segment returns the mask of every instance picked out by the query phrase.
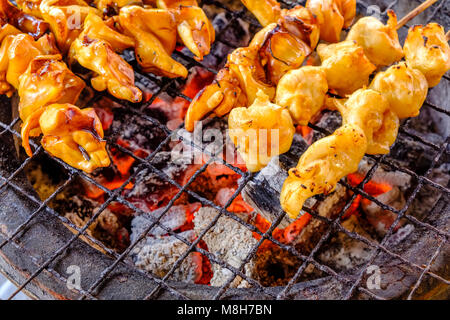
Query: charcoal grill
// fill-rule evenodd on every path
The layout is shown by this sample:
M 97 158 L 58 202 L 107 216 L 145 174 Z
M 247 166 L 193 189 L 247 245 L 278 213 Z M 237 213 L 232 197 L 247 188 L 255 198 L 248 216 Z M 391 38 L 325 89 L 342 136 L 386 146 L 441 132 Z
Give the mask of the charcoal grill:
M 210 160 L 195 173 L 186 185 L 182 186 L 152 164 L 155 154 L 169 143 L 176 131 L 172 131 L 145 110 L 161 94 L 167 92 L 189 101 L 188 97 L 174 90 L 172 85 L 176 80 L 162 79 L 146 74 L 137 74 L 138 79 L 145 79 L 159 88 L 157 93 L 144 105 L 129 105 L 129 111 L 158 127 L 166 134 L 166 138 L 153 153 L 144 158 L 140 158 L 124 147 L 111 142 L 112 146 L 133 157 L 138 164 L 137 169 L 119 189 L 111 191 L 98 183 L 91 177 L 57 159 L 52 160 L 66 171 L 67 178 L 50 197 L 41 201 L 23 173 L 28 163 L 45 152 L 41 146 L 33 144 L 35 151 L 32 158 L 21 161 L 14 144 L 21 138 L 16 126 L 20 120 L 11 113 L 11 100 L 1 97 L 0 120 L 1 157 L 0 174 L 0 270 L 19 287 L 11 297 L 23 290 L 32 297 L 43 299 L 359 299 L 416 298 L 420 296 L 420 288 L 425 282 L 430 283 L 435 293 L 432 297 L 446 291 L 450 282 L 447 274 L 433 270 L 434 261 L 448 251 L 449 239 L 448 227 L 450 189 L 448 185 L 440 185 L 428 177 L 434 165 L 444 156 L 449 154 L 449 136 L 445 137 L 444 143 L 438 145 L 408 130 L 409 120 L 402 124 L 397 143 L 401 144 L 403 139 L 412 139 L 434 152 L 432 164 L 424 174 L 419 174 L 405 167 L 400 167 L 387 156 L 367 156 L 373 164 L 362 182 L 356 188 L 343 181 L 339 182 L 354 193 L 336 219 L 329 219 L 318 215 L 313 208 L 304 208 L 313 218 L 326 222 L 328 228 L 309 255 L 303 255 L 292 246 L 281 243 L 272 237 L 272 233 L 282 220 L 284 213 L 280 212 L 269 230 L 264 233 L 226 209 L 254 176 L 210 154 Z M 141 210 L 122 197 L 121 193 L 129 182 L 143 169 L 150 170 L 169 183 L 178 188 L 178 192 L 164 209 L 165 214 L 184 192 L 203 204 L 217 209 L 219 214 L 208 227 L 212 228 L 221 216 L 228 216 L 242 224 L 252 232 L 258 233 L 262 237 L 239 268 L 233 267 L 213 254 L 197 246 L 206 230 L 193 242 L 186 239 L 160 223 L 156 218 L 140 237 L 121 253 L 117 253 L 86 233 L 88 227 L 112 201 L 116 201 L 139 213 Z M 166 276 L 158 278 L 143 272 L 126 262 L 127 257 L 138 242 L 156 225 L 188 246 L 188 250 L 180 257 Z M 246 276 L 243 270 L 264 240 L 269 240 L 299 258 L 303 263 L 285 287 L 264 287 L 257 281 Z M 78 227 L 52 209 L 47 205 L 76 178 L 81 178 L 93 184 L 106 193 L 106 201 L 83 228 Z M 343 215 L 358 194 L 397 215 L 396 220 L 382 240 L 378 243 L 343 228 L 340 222 Z M 336 232 L 344 233 L 349 237 L 362 242 L 374 249 L 369 262 L 355 275 L 344 275 L 319 262 L 315 255 L 329 238 Z M 237 190 L 223 208 L 188 189 L 189 185 L 203 172 L 212 161 L 220 162 L 243 177 Z M 365 192 L 363 188 L 380 165 L 406 173 L 416 182 L 402 209 L 395 209 Z M 170 280 L 171 274 L 178 268 L 189 253 L 196 251 L 205 255 L 210 261 L 230 270 L 232 275 L 222 287 L 187 284 Z M 408 257 L 408 251 L 402 252 L 393 251 L 388 240 L 402 217 L 422 230 L 419 240 L 412 247 L 404 250 L 417 250 L 422 247 L 432 250 L 427 260 L 419 265 Z M 435 206 L 429 209 L 429 216 L 433 216 L 433 222 L 425 222 L 407 214 L 407 210 L 424 185 L 430 186 L 443 195 Z M 382 274 L 389 278 L 403 270 L 405 277 L 393 288 L 385 288 L 381 291 L 368 289 L 365 282 L 369 266 L 378 261 L 385 261 L 381 266 Z M 207 0 L 202 3 L 225 9 L 232 17 L 225 29 L 232 28 L 237 19 L 243 19 L 255 26 L 259 25 L 245 9 L 231 10 L 226 2 Z M 449 28 L 449 1 L 442 0 L 430 8 L 423 22 L 436 21 Z M 363 14 L 380 7 L 382 16 L 391 8 L 395 10 L 401 1 L 358 1 L 358 11 Z M 81 289 L 66 287 L 69 276 L 66 269 L 72 265 L 82 266 Z M 310 263 L 325 274 L 323 278 L 302 282 L 297 281 Z M 180 52 L 176 52 L 175 57 L 189 69 L 195 66 L 218 73 Z M 443 117 L 450 117 L 449 106 L 442 106 L 427 100 L 423 108 L 429 108 Z M 247 289 L 229 288 L 237 275 L 246 280 L 252 287 Z M 310 124 L 310 128 L 322 134 L 331 134 L 327 129 Z M 303 5 L 304 1 L 283 1 L 284 6 Z M 447 74 L 442 80 L 446 88 L 450 88 L 450 79 Z M 86 243 L 81 236 L 102 249 L 102 253 Z M 192 147 L 208 152 L 190 141 Z M 410 1 L 412 8 L 419 1 Z M 222 42 L 220 33 L 217 42 Z M 68 231 L 68 225 L 75 233 Z M 407 25 L 400 32 L 407 30 Z

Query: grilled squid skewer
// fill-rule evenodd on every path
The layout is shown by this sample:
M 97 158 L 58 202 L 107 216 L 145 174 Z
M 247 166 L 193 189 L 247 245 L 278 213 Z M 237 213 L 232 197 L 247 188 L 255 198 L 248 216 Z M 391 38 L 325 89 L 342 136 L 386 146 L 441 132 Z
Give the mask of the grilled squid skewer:
M 348 174 L 356 171 L 358 165 L 364 154 L 386 154 L 397 138 L 400 119 L 408 117 L 417 116 L 426 97 L 428 89 L 426 78 L 419 70 L 413 68 L 406 63 L 400 63 L 389 68 L 384 72 L 379 73 L 373 80 L 369 89 L 361 89 L 352 94 L 345 103 L 333 99 L 331 104 L 327 102 L 328 107 L 334 103 L 335 108 L 342 114 L 343 126 L 355 126 L 361 129 L 365 139 L 365 145 L 354 141 L 352 146 L 346 144 L 347 149 L 337 149 L 333 147 L 321 155 L 327 159 L 332 159 L 331 155 L 338 159 L 346 159 L 337 168 L 333 167 L 329 170 L 336 170 L 328 174 L 335 174 L 327 177 L 326 184 L 322 172 L 310 168 L 316 162 L 308 160 L 317 152 L 318 146 L 331 146 L 329 137 L 320 140 L 311 145 L 301 157 L 296 169 L 289 173 L 289 177 L 284 183 L 280 199 L 281 205 L 291 218 L 295 218 L 300 212 L 305 200 L 314 195 L 321 193 L 327 193 L 334 189 L 337 182 Z M 360 148 L 362 154 L 354 157 L 352 152 Z M 336 139 L 344 139 L 337 135 L 338 129 L 332 136 Z M 312 182 L 317 189 L 311 190 Z M 324 162 L 323 166 L 329 165 Z
M 248 47 L 236 49 L 228 58 L 225 68 L 219 72 L 214 82 L 200 91 L 190 104 L 185 120 L 186 129 L 190 132 L 194 130 L 195 121 L 201 120 L 207 114 L 211 112 L 217 115 L 224 115 L 236 106 L 250 106 L 254 101 L 258 90 L 262 90 L 272 101 L 275 97 L 276 85 L 284 74 L 301 66 L 307 56 L 312 52 L 310 46 L 316 44 L 318 40 L 318 30 L 313 17 L 305 8 L 297 7 L 287 12 L 277 23 L 270 24 L 256 34 Z
M 292 143 L 295 130 L 289 111 L 284 108 L 270 102 L 269 97 L 261 91 L 258 91 L 257 96 L 253 104 L 247 108 L 236 108 L 231 111 L 228 122 L 229 126 L 229 133 L 230 137 L 238 149 L 242 158 L 245 162 L 248 170 L 254 172 L 260 170 L 268 164 L 273 157 L 288 151 Z
M 434 87 L 439 83 L 442 77 L 450 68 L 450 49 L 446 35 L 443 27 L 436 23 L 429 23 L 427 26 L 417 25 L 410 28 L 404 44 L 404 49 L 406 62 L 412 67 L 421 71 L 425 76 L 428 82 L 428 87 Z
M 14 89 L 18 89 L 19 99 L 19 114 L 23 122 L 22 131 L 22 143 L 29 157 L 32 153 L 29 143 L 29 137 L 43 134 L 42 145 L 50 154 L 77 168 L 91 173 L 95 168 L 109 166 L 109 157 L 106 151 L 101 125 L 93 109 L 81 110 L 74 105 L 85 85 L 84 81 L 73 74 L 62 60 L 62 56 L 58 53 L 52 36 L 45 36 L 36 41 L 28 34 L 19 33 L 7 35 L 3 40 L 0 51 L 0 76 L 2 80 L 2 94 L 12 95 Z
M 360 19 L 353 25 L 348 34 L 346 39 L 356 41 L 364 50 L 365 54 L 371 62 L 377 66 L 387 66 L 402 59 L 404 55 L 403 50 L 400 44 L 397 31 L 397 18 L 395 14 L 392 10 L 388 10 L 388 21 L 386 26 L 375 17 L 364 17 Z
M 78 168 L 90 174 L 95 168 L 109 166 L 110 160 L 106 150 L 106 141 L 103 140 L 103 131 L 101 123 L 93 108 L 87 108 L 82 110 L 75 106 L 70 104 L 53 104 L 48 106 L 40 108 L 27 118 L 22 127 L 23 146 L 29 156 L 33 155 L 28 140 L 31 131 L 38 129 L 42 132 L 43 136 L 41 142 L 42 147 L 53 156 L 61 159 L 65 162 L 73 167 Z

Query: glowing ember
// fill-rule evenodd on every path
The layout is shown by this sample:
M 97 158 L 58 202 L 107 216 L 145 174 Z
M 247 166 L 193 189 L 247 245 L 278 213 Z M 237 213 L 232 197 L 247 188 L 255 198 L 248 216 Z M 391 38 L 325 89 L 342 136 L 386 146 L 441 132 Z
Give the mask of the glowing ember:
M 376 197 L 389 191 L 392 190 L 392 186 L 386 183 L 379 183 L 372 181 L 368 181 L 364 186 L 363 190 L 371 196 Z M 361 195 L 357 195 L 349 208 L 343 216 L 343 219 L 346 219 L 353 215 L 359 215 L 359 209 L 361 204 L 368 204 L 372 202 L 367 199 L 362 197 Z M 361 183 L 364 179 L 363 175 L 356 173 L 347 175 L 347 180 L 351 186 L 355 187 Z

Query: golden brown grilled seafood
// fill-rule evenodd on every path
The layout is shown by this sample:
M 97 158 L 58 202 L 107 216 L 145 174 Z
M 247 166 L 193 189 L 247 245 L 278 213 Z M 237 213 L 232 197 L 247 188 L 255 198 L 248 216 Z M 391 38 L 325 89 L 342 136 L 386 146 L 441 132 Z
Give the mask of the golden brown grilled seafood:
M 51 155 L 61 159 L 68 164 L 89 173 L 99 167 L 104 167 L 110 165 L 110 160 L 105 148 L 106 143 L 103 139 L 103 131 L 101 123 L 92 107 L 81 110 L 75 106 L 70 104 L 53 104 L 37 110 L 27 118 L 22 128 L 23 146 L 30 157 L 32 153 L 29 143 L 29 135 L 31 130 L 36 129 L 40 129 L 43 135 L 41 142 L 42 145 Z
M 400 118 L 414 117 L 419 115 L 420 110 L 426 98 L 428 90 L 428 85 L 425 76 L 418 70 L 413 68 L 404 62 L 399 63 L 399 64 L 392 66 L 385 71 L 377 74 L 371 83 L 370 88 L 382 93 L 390 104 L 390 109 L 394 111 L 398 116 Z
M 85 87 L 84 81 L 72 73 L 61 59 L 61 55 L 55 55 L 49 56 L 41 55 L 33 59 L 29 64 L 27 69 L 19 78 L 19 82 L 18 93 L 20 98 L 19 107 L 20 118 L 24 121 L 35 111 L 44 106 L 56 103 L 61 104 L 68 103 L 75 104 L 81 92 Z
M 269 163 L 272 157 L 279 155 L 288 151 L 291 145 L 295 131 L 291 117 L 286 109 L 271 103 L 269 97 L 261 91 L 258 91 L 257 97 L 252 105 L 247 108 L 236 108 L 231 111 L 229 117 L 229 133 L 230 137 L 236 146 L 243 160 L 245 161 L 247 169 L 252 172 L 259 171 Z
M 343 28 L 348 28 L 352 23 L 356 14 L 356 0 L 307 0 L 306 6 L 317 18 L 320 29 L 320 39 L 329 42 L 338 42 L 340 39 L 340 35 Z
M 315 19 L 299 7 L 280 19 L 278 24 L 270 24 L 256 34 L 249 46 L 245 48 L 239 48 L 229 55 L 225 70 L 220 72 L 213 83 L 201 90 L 191 103 L 185 118 L 186 129 L 191 132 L 194 128 L 195 121 L 201 120 L 206 114 L 212 112 L 218 115 L 224 115 L 237 106 L 248 106 L 252 104 L 259 89 L 263 90 L 272 100 L 275 96 L 275 86 L 286 72 L 299 68 L 312 50 L 307 44 L 315 45 L 318 40 L 317 34 L 318 30 L 308 26 L 300 21 L 301 16 L 310 21 Z
M 395 112 L 391 110 L 388 101 L 381 92 L 369 89 L 359 89 L 351 95 L 349 99 L 344 104 L 336 100 L 336 106 L 342 116 L 343 124 L 352 124 L 362 128 L 367 139 L 367 148 L 365 153 L 370 154 L 387 154 L 390 148 L 395 141 L 398 133 L 399 123 L 399 118 Z
M 193 131 L 195 123 L 205 117 L 208 113 L 212 112 L 219 117 L 223 116 L 229 113 L 236 105 L 247 106 L 247 98 L 240 87 L 239 79 L 234 75 L 230 69 L 227 67 L 220 70 L 212 84 L 207 86 L 199 92 L 193 100 L 186 114 L 185 121 L 186 130 Z
M 300 212 L 305 201 L 312 196 L 323 193 L 327 194 L 331 192 L 335 189 L 337 182 L 348 174 L 356 171 L 359 163 L 363 157 L 367 146 L 367 139 L 363 131 L 359 126 L 352 124 L 346 124 L 339 128 L 331 135 L 319 140 L 311 145 L 300 158 L 296 168 L 291 169 L 281 191 L 280 200 L 282 207 L 288 214 L 290 218 L 295 219 Z
M 414 26 L 409 29 L 407 37 L 404 44 L 404 52 L 406 61 L 410 67 L 420 70 L 425 76 L 428 82 L 428 87 L 434 87 L 439 83 L 441 78 L 450 68 L 450 48 L 443 27 L 436 23 L 430 23 L 425 26 L 419 25 Z
M 159 9 L 147 9 L 137 6 L 128 6 L 121 9 L 119 17 L 120 24 L 127 34 L 133 37 L 135 41 L 135 52 L 137 61 L 145 72 L 152 72 L 156 74 L 173 78 L 176 77 L 186 77 L 188 73 L 186 68 L 181 64 L 176 61 L 170 56 L 175 48 L 176 42 L 176 23 L 174 15 L 170 11 Z
M 279 3 L 275 0 L 242 0 L 242 2 L 246 7 L 249 11 L 253 13 L 260 23 L 264 27 L 272 23 L 276 23 L 281 15 L 281 8 Z
M 211 46 L 215 39 L 215 31 L 211 23 L 203 10 L 199 7 L 196 0 L 157 0 L 156 3 L 157 8 L 170 10 L 175 16 L 178 34 L 181 40 L 184 44 L 194 55 L 196 60 L 202 60 L 210 51 Z
M 329 45 L 321 44 L 318 46 L 317 51 L 322 61 L 322 67 L 326 74 L 328 85 L 330 89 L 334 89 L 339 95 L 344 96 L 352 93 L 358 89 L 369 84 L 369 77 L 376 68 L 365 55 L 362 47 L 350 40 L 346 40 L 338 43 Z
M 71 45 L 80 34 L 82 31 L 84 22 L 89 13 L 100 16 L 100 12 L 95 8 L 91 7 L 83 0 L 42 0 L 39 6 L 42 18 L 49 23 L 51 31 L 55 36 L 58 46 L 62 53 L 67 53 Z
M 328 86 L 325 73 L 321 67 L 306 66 L 295 70 L 292 70 L 283 76 L 278 84 L 276 94 L 276 103 L 279 105 L 288 109 L 295 124 L 303 125 L 307 125 L 310 120 L 324 105 Z
M 29 34 L 20 33 L 7 35 L 0 41 L 2 41 L 0 49 L 0 94 L 5 94 L 10 97 L 19 86 L 19 78 L 26 70 L 30 62 L 37 56 L 44 54 L 55 54 L 57 51 L 53 43 L 53 37 L 48 35 L 42 37 L 36 41 Z
M 115 31 L 108 28 L 100 18 L 93 14 L 89 14 L 85 19 L 83 32 L 75 40 L 70 47 L 69 58 L 71 62 L 76 61 L 84 67 L 95 72 L 95 76 L 91 80 L 92 87 L 98 91 L 108 90 L 115 97 L 133 102 L 139 102 L 142 98 L 142 93 L 134 84 L 134 71 L 130 65 L 121 57 L 115 51 L 115 49 L 122 49 L 127 46 L 127 42 L 121 42 L 117 36 L 117 42 L 112 42 L 115 46 L 115 48 L 107 41 L 95 37 L 100 31 L 111 32 L 110 37 L 113 37 Z
M 0 62 L 1 94 L 11 95 L 16 88 L 19 92 L 19 114 L 24 123 L 22 129 L 22 141 L 28 155 L 32 154 L 29 144 L 29 136 L 36 136 L 43 132 L 44 136 L 42 146 L 53 155 L 75 167 L 90 172 L 100 166 L 110 165 L 104 142 L 96 138 L 104 133 L 98 130 L 97 119 L 94 110 L 81 111 L 76 107 L 70 104 L 76 102 L 81 92 L 85 86 L 84 81 L 73 74 L 62 61 L 62 57 L 58 52 L 52 35 L 46 35 L 35 41 L 30 35 L 22 33 L 16 34 L 4 35 L 0 51 Z M 64 120 L 60 115 L 57 120 L 50 110 L 56 106 L 67 106 L 67 116 Z M 92 129 L 98 136 L 89 136 L 83 131 Z M 72 121 L 78 112 L 85 121 Z M 82 160 L 77 153 L 82 153 Z M 68 103 L 60 105 L 54 103 Z M 77 124 L 79 129 L 74 130 Z M 79 147 L 75 147 L 75 141 Z M 97 121 L 89 121 L 93 119 Z
M 364 50 L 365 54 L 372 63 L 378 66 L 387 66 L 402 59 L 403 55 L 403 50 L 400 44 L 396 27 L 397 27 L 397 18 L 395 14 L 391 9 L 388 13 L 389 18 L 386 26 L 375 17 L 364 17 L 360 19 L 353 25 L 348 34 L 347 39 L 356 41 Z
M 49 25 L 45 22 L 38 18 L 21 10 L 13 5 L 7 0 L 0 0 L 0 25 L 9 24 L 21 30 L 22 32 L 27 33 L 37 39 L 45 34 L 45 32 L 49 29 Z
M 269 84 L 265 80 L 265 72 L 259 61 L 257 47 L 248 47 L 244 48 L 238 48 L 229 55 L 226 67 L 220 71 L 215 80 L 211 85 L 207 86 L 198 93 L 191 103 L 186 115 L 185 122 L 187 131 L 193 131 L 195 122 L 202 119 L 208 112 L 213 112 L 217 115 L 225 115 L 233 108 L 237 106 L 247 106 L 253 103 L 259 90 L 265 93 L 272 100 L 275 95 L 275 87 Z
M 312 25 L 319 30 L 320 28 L 320 39 L 330 42 L 339 42 L 341 30 L 350 26 L 356 14 L 356 0 L 311 0 L 307 1 L 306 8 L 299 6 L 288 10 L 280 8 L 280 4 L 274 0 L 241 0 L 249 11 L 253 13 L 260 23 L 265 27 L 273 23 L 280 23 L 279 19 L 285 19 L 290 16 L 292 19 L 296 19 L 298 24 L 303 24 L 305 28 L 306 33 Z M 297 14 L 293 14 L 293 11 L 302 10 L 302 15 Z M 313 49 L 316 43 L 310 45 Z M 314 17 L 313 22 L 309 17 Z M 319 36 L 319 31 L 316 35 Z

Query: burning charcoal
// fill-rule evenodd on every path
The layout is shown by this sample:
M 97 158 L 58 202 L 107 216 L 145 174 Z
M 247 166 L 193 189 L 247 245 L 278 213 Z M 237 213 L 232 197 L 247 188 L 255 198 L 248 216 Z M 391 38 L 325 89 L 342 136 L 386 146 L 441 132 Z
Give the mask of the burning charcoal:
M 172 230 L 176 230 L 182 227 L 186 222 L 186 210 L 185 206 L 180 205 L 171 207 L 162 217 L 159 221 L 159 223 Z M 165 208 L 159 208 L 159 209 L 136 217 L 132 220 L 131 225 L 132 231 L 136 234 L 140 234 L 153 223 L 154 220 L 160 217 L 163 212 Z M 157 226 L 150 230 L 149 235 L 154 236 L 161 236 L 167 234 L 167 231 Z
M 144 150 L 149 153 L 157 148 L 166 137 L 166 135 L 164 131 L 152 123 L 139 116 L 130 113 L 123 108 L 116 108 L 114 111 L 114 120 L 111 127 L 111 131 L 110 135 L 112 140 L 115 141 L 122 140 L 129 144 L 128 149 L 132 151 L 139 150 Z
M 124 228 L 122 223 L 117 216 L 110 209 L 106 208 L 101 212 L 99 216 L 89 227 L 86 232 L 90 235 L 102 241 L 111 247 L 120 250 L 125 249 L 129 243 L 129 236 L 128 231 Z M 64 216 L 68 219 L 75 225 L 80 228 L 84 227 L 87 222 L 89 221 L 101 204 L 92 200 L 76 195 L 69 198 L 59 199 L 55 201 L 54 205 L 57 212 L 64 212 Z
M 253 237 L 252 233 L 248 228 L 236 221 L 226 216 L 221 216 L 217 222 L 202 238 L 206 244 L 209 251 L 221 260 L 238 269 L 244 260 L 258 241 Z M 194 229 L 197 235 L 203 232 L 211 222 L 219 213 L 216 209 L 203 207 L 195 214 L 194 223 L 195 227 Z M 213 277 L 211 280 L 211 285 L 216 286 L 221 286 L 234 274 L 229 270 L 215 263 L 212 264 L 213 272 Z M 257 277 L 255 270 L 255 262 L 253 258 L 249 263 L 246 264 L 243 271 L 245 275 L 251 278 Z M 250 287 L 249 283 L 240 277 L 236 277 L 232 282 L 231 287 Z
M 131 227 L 133 231 L 136 235 L 141 233 L 152 224 L 154 220 L 158 218 L 162 215 L 161 219 L 159 220 L 159 224 L 163 225 L 173 231 L 179 230 L 188 224 L 190 219 L 192 219 L 193 214 L 200 206 L 199 202 L 194 204 L 172 206 L 167 212 L 163 214 L 165 208 L 163 207 L 148 213 L 143 214 L 134 218 L 131 223 Z M 161 236 L 167 234 L 167 231 L 158 226 L 155 226 L 150 230 L 149 235 L 154 236 Z
M 382 208 L 373 202 L 369 201 L 363 201 L 362 208 L 366 215 L 367 220 L 371 223 L 380 236 L 384 236 L 389 229 L 392 224 L 396 219 L 398 215 L 391 211 L 382 209 Z M 396 209 L 399 210 L 403 208 L 406 202 L 403 194 L 397 186 L 393 186 L 391 190 L 376 197 L 379 201 Z M 402 225 L 404 221 L 401 220 L 398 226 Z
M 328 227 L 328 224 L 316 218 L 312 218 L 310 221 L 291 243 L 301 252 L 305 254 L 309 253 L 322 236 Z M 318 215 L 327 218 L 333 219 L 337 217 L 347 202 L 347 189 L 341 185 L 337 185 L 335 192 L 332 193 L 321 201 L 316 202 L 315 208 Z
M 149 168 L 141 171 L 137 174 L 134 188 L 126 191 L 126 198 L 137 205 L 141 209 L 145 211 L 150 210 L 150 211 L 155 210 L 167 204 L 178 191 L 178 188 Z M 160 152 L 152 159 L 152 165 L 166 174 L 169 178 L 174 180 L 183 185 L 186 179 L 189 179 L 192 170 L 188 170 L 191 166 L 178 162 L 172 160 L 172 156 L 170 152 Z
M 184 253 L 189 248 L 186 244 L 173 236 L 159 236 L 155 237 L 147 237 L 138 243 L 132 252 L 132 257 L 134 262 L 137 267 L 146 271 L 157 277 L 161 278 L 165 276 L 176 262 Z M 202 275 L 202 256 L 198 253 L 193 252 L 189 254 L 175 271 L 172 275 L 172 279 L 176 281 L 181 281 L 189 283 L 195 283 L 201 279 Z M 194 231 L 187 231 L 179 235 L 191 242 L 194 238 Z M 130 240 L 134 241 L 138 238 L 139 234 L 133 230 Z
M 270 222 L 273 222 L 282 211 L 279 198 L 282 186 L 288 175 L 287 173 L 290 168 L 295 167 L 300 157 L 306 149 L 308 145 L 300 135 L 296 134 L 293 141 L 291 148 L 288 152 L 272 159 L 268 166 L 262 169 L 246 186 L 242 192 L 243 199 L 254 208 Z M 293 220 L 286 216 L 283 219 L 279 226 L 281 228 L 287 227 Z
M 339 232 L 338 234 L 331 238 L 329 242 L 323 247 L 318 255 L 319 261 L 329 266 L 336 271 L 342 272 L 342 271 L 355 273 L 368 262 L 372 255 L 374 249 L 360 241 L 352 238 L 343 233 Z M 374 241 L 367 232 L 365 226 L 361 224 L 361 219 L 354 215 L 342 222 L 342 226 L 349 231 L 356 233 L 369 240 Z

